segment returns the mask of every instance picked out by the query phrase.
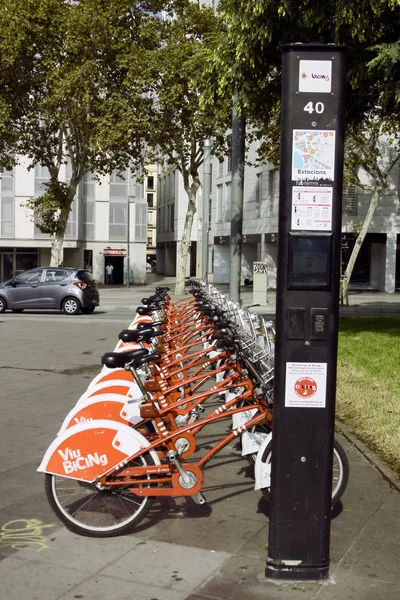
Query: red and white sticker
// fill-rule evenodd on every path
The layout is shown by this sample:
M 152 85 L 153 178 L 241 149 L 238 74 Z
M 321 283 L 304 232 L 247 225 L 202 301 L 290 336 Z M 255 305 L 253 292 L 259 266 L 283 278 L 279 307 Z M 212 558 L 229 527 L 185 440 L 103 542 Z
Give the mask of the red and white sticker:
M 327 363 L 286 363 L 285 407 L 317 408 L 324 408 L 326 405 L 326 383 Z
M 309 377 L 300 377 L 296 382 L 294 388 L 296 394 L 301 398 L 310 398 L 316 394 L 318 387 L 316 382 L 313 378 Z

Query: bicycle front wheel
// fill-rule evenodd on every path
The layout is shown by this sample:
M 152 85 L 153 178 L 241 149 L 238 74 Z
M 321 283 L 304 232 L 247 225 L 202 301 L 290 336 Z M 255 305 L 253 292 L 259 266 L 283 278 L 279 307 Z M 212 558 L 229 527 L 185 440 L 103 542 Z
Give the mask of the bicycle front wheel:
M 57 516 L 69 530 L 80 535 L 92 537 L 111 537 L 126 533 L 145 517 L 152 505 L 154 498 L 149 496 L 140 497 L 134 494 L 125 487 L 114 487 L 104 490 L 98 490 L 93 484 L 52 474 L 46 474 L 45 481 L 45 490 L 50 505 Z M 128 466 L 138 466 L 155 465 L 151 455 L 147 454 L 140 457 Z M 148 475 L 149 482 L 152 476 Z
M 339 441 L 335 437 L 334 441 L 333 456 L 332 487 L 332 505 L 335 505 L 343 495 L 347 486 L 349 478 L 349 465 L 346 453 Z M 271 450 L 272 446 L 272 441 L 267 446 L 262 457 L 262 462 L 267 464 L 271 463 L 272 458 L 272 454 Z M 266 499 L 270 500 L 270 487 L 260 489 Z

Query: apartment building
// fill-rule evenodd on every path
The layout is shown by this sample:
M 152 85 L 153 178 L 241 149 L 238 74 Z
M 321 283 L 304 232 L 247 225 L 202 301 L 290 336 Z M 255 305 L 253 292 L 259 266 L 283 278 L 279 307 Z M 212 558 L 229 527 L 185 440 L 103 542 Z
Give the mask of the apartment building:
M 147 231 L 148 209 L 149 198 L 144 195 L 151 193 L 155 198 L 157 177 L 153 173 L 153 190 L 149 189 L 150 178 L 141 184 L 131 169 L 126 169 L 124 173 L 98 178 L 89 173 L 85 175 L 74 200 L 69 218 L 63 249 L 62 262 L 67 266 L 89 268 L 99 283 L 105 283 L 105 265 L 110 262 L 114 267 L 114 284 L 144 283 L 146 279 L 146 246 L 154 253 L 155 241 L 152 233 L 150 246 Z M 29 198 L 40 195 L 44 189 L 43 184 L 50 179 L 47 170 L 39 165 L 31 170 L 27 169 L 28 161 L 22 157 L 14 171 L 1 174 L 0 185 L 0 280 L 3 281 L 17 275 L 26 269 L 49 265 L 52 237 L 43 233 L 36 227 L 31 214 L 24 205 Z M 68 164 L 61 175 L 67 181 L 70 174 Z M 150 211 L 155 212 L 154 201 Z
M 241 283 L 253 280 L 253 263 L 259 260 L 268 264 L 268 289 L 276 289 L 279 189 L 279 173 L 269 162 L 257 166 L 246 166 L 244 182 L 243 233 Z M 400 172 L 398 167 L 391 172 L 389 186 L 380 201 L 355 266 L 351 281 L 351 288 L 393 292 L 400 287 L 400 210 L 399 206 Z M 209 258 L 209 279 L 215 283 L 229 283 L 230 275 L 231 180 L 231 157 L 226 157 L 222 162 L 213 157 L 211 170 L 212 174 L 210 203 Z M 342 239 L 344 265 L 348 260 L 354 241 L 353 230 L 359 228 L 368 210 L 370 195 L 351 184 L 344 192 L 343 202 Z M 179 174 L 161 175 L 159 196 L 168 192 L 162 192 L 163 187 L 168 188 L 166 177 L 174 178 L 174 196 L 168 196 L 168 200 L 160 200 L 160 207 L 168 205 L 164 210 L 174 215 L 175 223 L 183 223 L 187 205 L 184 201 L 182 179 Z M 173 231 L 159 228 L 157 234 L 157 246 L 163 248 L 169 257 L 168 261 L 159 264 L 159 272 L 173 276 L 176 266 L 176 247 L 179 242 L 180 231 Z M 192 243 L 197 251 L 197 261 L 191 256 L 190 274 L 200 274 L 202 223 L 202 194 L 199 190 L 197 213 L 200 217 L 193 226 Z M 249 147 L 249 162 L 253 163 L 256 157 L 256 143 Z M 159 212 L 158 218 L 166 217 L 166 213 Z

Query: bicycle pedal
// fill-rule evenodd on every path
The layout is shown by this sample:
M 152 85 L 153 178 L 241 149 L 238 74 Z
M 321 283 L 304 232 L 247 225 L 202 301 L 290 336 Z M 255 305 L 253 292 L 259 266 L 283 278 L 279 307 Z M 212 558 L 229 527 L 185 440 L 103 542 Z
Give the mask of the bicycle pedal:
M 203 505 L 207 502 L 205 497 L 204 496 L 201 492 L 195 493 L 197 494 L 192 495 L 192 499 L 197 503 L 195 504 Z

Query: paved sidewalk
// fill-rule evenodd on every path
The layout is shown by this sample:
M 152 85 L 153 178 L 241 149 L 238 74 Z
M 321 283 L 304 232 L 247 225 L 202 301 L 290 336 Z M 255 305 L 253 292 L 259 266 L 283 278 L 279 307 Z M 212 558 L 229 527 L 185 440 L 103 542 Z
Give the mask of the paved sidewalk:
M 150 273 L 147 277 L 147 285 L 133 286 L 127 288 L 123 286 L 100 286 L 100 308 L 104 310 L 135 310 L 142 298 L 151 295 L 156 286 L 170 286 L 170 293 L 174 300 L 178 298 L 174 295 L 176 277 L 165 277 Z M 391 294 L 382 292 L 352 292 L 349 296 L 349 306 L 340 308 L 341 315 L 359 315 L 400 314 L 400 292 Z M 252 308 L 255 312 L 272 316 L 275 314 L 276 291 L 268 291 L 265 304 Z M 241 287 L 241 302 L 243 306 L 249 306 L 253 304 L 253 287 Z M 229 285 L 216 283 L 216 287 L 229 296 Z
M 35 472 L 46 448 L 54 438 L 64 417 L 99 371 L 101 354 L 115 346 L 119 331 L 130 323 L 100 322 L 84 316 L 78 319 L 18 320 L 11 314 L 0 318 L 0 432 L 0 443 L 2 484 L 0 488 L 0 597 L 9 600 L 267 600 L 398 600 L 400 584 L 400 479 L 386 466 L 383 470 L 371 452 L 366 453 L 347 430 L 340 438 L 347 452 L 350 464 L 350 483 L 341 503 L 335 510 L 332 521 L 330 578 L 323 582 L 271 582 L 264 578 L 268 539 L 268 505 L 254 487 L 252 462 L 241 456 L 239 448 L 231 445 L 213 459 L 206 468 L 204 492 L 208 505 L 198 506 L 189 498 L 165 499 L 155 502 L 146 518 L 131 535 L 106 539 L 84 538 L 71 533 L 62 526 L 49 507 L 43 488 L 43 474 Z M 134 306 L 154 288 L 101 289 L 106 307 Z M 212 442 L 218 432 L 212 429 L 197 440 L 204 448 Z

